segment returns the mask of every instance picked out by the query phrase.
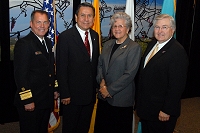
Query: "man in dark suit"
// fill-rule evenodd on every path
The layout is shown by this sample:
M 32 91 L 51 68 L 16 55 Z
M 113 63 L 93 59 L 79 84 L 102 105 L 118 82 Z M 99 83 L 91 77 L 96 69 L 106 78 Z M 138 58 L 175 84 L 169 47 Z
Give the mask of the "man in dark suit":
M 52 51 L 51 41 L 47 38 L 43 36 L 47 33 L 49 26 L 49 22 L 48 15 L 45 11 L 37 10 L 32 12 L 31 16 L 30 27 L 31 25 L 31 30 L 29 34 L 23 38 L 18 40 L 15 46 L 14 53 L 14 74 L 17 87 L 17 91 L 15 96 L 15 100 L 14 102 L 18 109 L 20 126 L 20 133 L 47 133 L 48 129 L 48 125 L 50 114 L 54 104 L 54 98 L 58 98 L 58 93 L 54 89 L 54 55 Z M 41 43 L 44 42 L 44 44 Z
M 76 21 L 76 25 L 69 29 L 61 33 L 59 36 L 58 42 L 56 50 L 56 60 L 58 85 L 60 90 L 61 97 L 61 101 L 63 105 L 63 118 L 62 133 L 88 133 L 90 122 L 95 101 L 96 101 L 96 92 L 97 84 L 96 79 L 98 58 L 99 54 L 99 36 L 94 30 L 90 29 L 94 23 L 95 9 L 91 4 L 87 3 L 81 3 L 78 7 L 75 16 Z M 88 37 L 89 43 L 89 48 L 85 48 L 84 42 L 88 41 L 84 39 Z M 85 35 L 86 30 L 88 33 L 88 35 Z
M 156 17 L 154 21 L 154 35 L 156 39 L 149 43 L 141 61 L 141 65 L 139 75 L 138 93 L 137 98 L 136 111 L 141 121 L 143 133 L 173 133 L 176 123 L 177 119 L 180 115 L 180 111 L 181 105 L 180 101 L 182 92 L 184 91 L 187 76 L 188 60 L 187 54 L 182 46 L 173 36 L 175 29 L 175 23 L 174 18 L 166 14 L 161 14 Z M 157 53 L 153 55 L 152 53 Z

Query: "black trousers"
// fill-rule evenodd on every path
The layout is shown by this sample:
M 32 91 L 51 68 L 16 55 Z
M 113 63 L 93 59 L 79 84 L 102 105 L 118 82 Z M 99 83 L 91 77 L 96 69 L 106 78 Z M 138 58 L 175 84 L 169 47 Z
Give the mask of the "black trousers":
M 142 127 L 142 133 L 173 133 L 177 120 L 177 117 L 170 117 L 169 121 L 158 121 L 160 120 L 156 121 L 147 121 L 149 120 L 140 119 Z
M 88 133 L 90 126 L 91 119 L 94 106 L 94 103 L 92 103 L 88 105 L 74 105 L 70 103 L 71 104 L 65 105 L 63 105 L 63 118 L 62 129 L 62 133 Z
M 97 106 L 96 118 L 95 122 L 94 133 L 132 133 L 132 129 L 133 113 L 133 107 L 118 107 L 112 106 L 106 101 L 100 100 L 99 98 Z
M 48 125 L 51 111 L 50 107 L 49 109 L 36 109 L 33 111 L 25 111 L 25 109 L 23 108 L 18 108 L 19 118 L 20 129 L 20 133 L 48 133 Z

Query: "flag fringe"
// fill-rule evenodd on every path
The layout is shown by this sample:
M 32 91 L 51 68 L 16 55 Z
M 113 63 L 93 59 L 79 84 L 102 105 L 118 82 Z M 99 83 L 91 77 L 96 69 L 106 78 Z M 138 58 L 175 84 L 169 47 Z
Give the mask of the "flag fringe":
M 60 122 L 60 116 L 56 124 L 52 127 L 48 128 L 48 133 L 53 133 L 53 129 L 54 130 L 59 126 Z

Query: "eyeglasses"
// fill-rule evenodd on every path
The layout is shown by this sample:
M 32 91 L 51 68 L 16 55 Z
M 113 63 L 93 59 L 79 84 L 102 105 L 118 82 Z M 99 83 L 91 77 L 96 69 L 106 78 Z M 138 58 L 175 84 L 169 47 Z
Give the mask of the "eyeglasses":
M 118 25 L 113 25 L 112 28 L 114 29 L 118 29 L 116 28 L 121 29 L 127 26 L 122 25 L 120 25 L 116 26 Z
M 156 30 L 160 30 L 160 29 L 164 31 L 168 30 L 166 29 L 173 27 L 171 26 L 164 26 L 160 27 L 158 26 L 154 26 L 155 31 Z

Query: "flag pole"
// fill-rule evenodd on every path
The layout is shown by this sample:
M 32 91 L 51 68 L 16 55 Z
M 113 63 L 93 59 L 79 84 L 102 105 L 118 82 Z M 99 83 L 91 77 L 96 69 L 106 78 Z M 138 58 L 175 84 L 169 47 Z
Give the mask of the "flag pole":
M 94 23 L 92 27 L 92 29 L 96 31 L 99 35 L 99 51 L 101 54 L 101 48 L 102 50 L 101 43 L 101 28 L 100 24 L 101 26 L 100 21 L 99 6 L 99 0 L 93 0 L 93 5 L 95 9 L 95 18 Z
M 53 0 L 53 4 L 54 18 L 54 33 L 55 31 L 54 38 L 54 43 L 55 41 L 54 46 L 55 46 L 57 42 L 57 33 L 56 20 L 56 11 L 55 0 Z
M 174 10 L 176 13 L 176 2 L 177 4 L 176 0 L 174 0 Z M 175 18 L 174 17 L 174 19 L 175 19 Z

